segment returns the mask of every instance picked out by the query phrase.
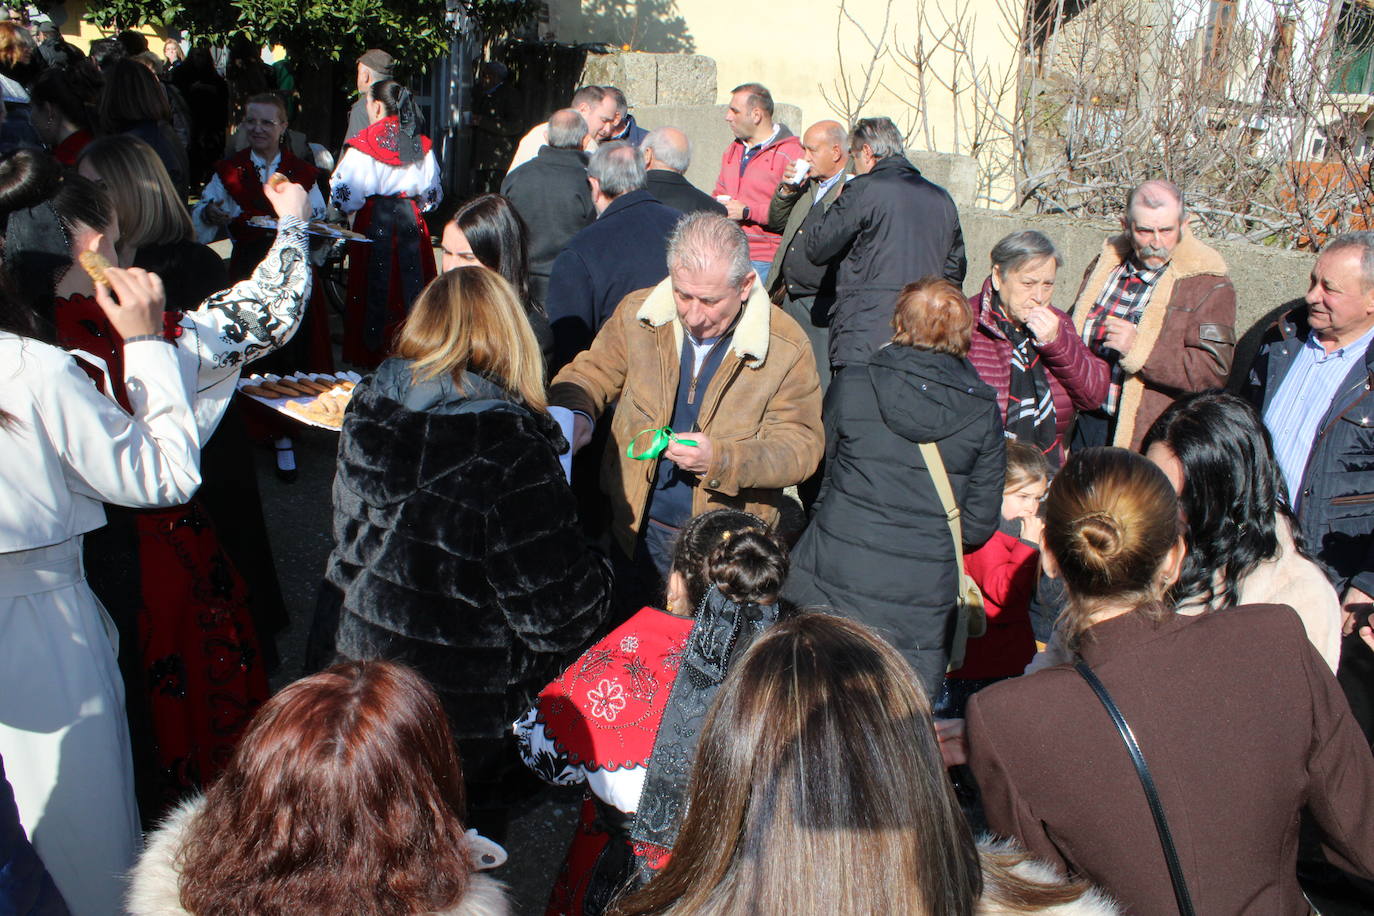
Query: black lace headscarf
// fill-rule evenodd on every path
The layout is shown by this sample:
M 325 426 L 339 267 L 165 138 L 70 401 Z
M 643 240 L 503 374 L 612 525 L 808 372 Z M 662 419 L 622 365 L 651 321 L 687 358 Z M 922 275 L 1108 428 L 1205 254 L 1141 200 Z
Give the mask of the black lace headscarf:
M 410 90 L 394 80 L 383 80 L 371 85 L 371 98 L 382 103 L 388 117 L 397 117 L 398 128 L 394 137 L 395 150 L 402 164 L 407 165 L 420 161 L 423 156 L 423 147 L 421 139 L 421 115 Z M 384 140 L 391 141 L 392 137 L 388 136 Z

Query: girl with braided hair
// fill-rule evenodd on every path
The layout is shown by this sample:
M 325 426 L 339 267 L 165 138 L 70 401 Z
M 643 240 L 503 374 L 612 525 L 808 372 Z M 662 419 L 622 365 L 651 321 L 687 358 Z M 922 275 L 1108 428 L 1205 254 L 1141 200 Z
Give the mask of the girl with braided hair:
M 549 914 L 600 914 L 622 887 L 646 877 L 665 863 L 676 838 L 698 734 L 710 702 L 734 659 L 780 617 L 779 593 L 789 567 L 782 540 L 761 519 L 742 511 L 721 509 L 699 515 L 683 527 L 675 547 L 666 590 L 665 610 L 646 606 L 588 650 L 540 694 L 536 706 L 515 725 L 524 761 L 542 778 L 557 785 L 585 784 L 587 791 L 579 827 L 549 903 Z

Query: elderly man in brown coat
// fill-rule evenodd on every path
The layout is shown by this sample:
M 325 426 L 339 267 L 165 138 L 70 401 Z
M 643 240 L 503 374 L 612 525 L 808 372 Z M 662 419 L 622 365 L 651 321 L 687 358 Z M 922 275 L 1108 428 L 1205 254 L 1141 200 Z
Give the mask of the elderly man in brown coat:
M 1128 196 L 1122 234 L 1106 240 L 1101 253 L 1089 267 L 1071 314 L 1086 344 L 1113 367 L 1106 401 L 1096 410 L 1079 413 L 1071 448 L 1113 445 L 1137 450 L 1152 423 L 1178 395 L 1226 385 L 1235 347 L 1235 292 L 1220 254 L 1191 235 L 1181 191 L 1172 183 L 1154 179 L 1134 189 Z
M 746 509 L 773 524 L 778 519 L 784 488 L 805 480 L 817 467 L 823 448 L 819 379 L 810 343 L 796 321 L 771 305 L 750 265 L 747 239 L 737 224 L 720 215 L 701 212 L 685 216 L 667 243 L 668 278 L 656 286 L 627 295 L 587 349 L 559 372 L 550 389 L 550 404 L 575 411 L 574 449 L 588 442 L 593 422 L 612 405 L 616 405 L 601 478 L 612 516 L 612 533 L 619 551 L 619 578 L 627 601 L 650 603 L 661 591 L 676 530 L 691 517 L 714 507 Z

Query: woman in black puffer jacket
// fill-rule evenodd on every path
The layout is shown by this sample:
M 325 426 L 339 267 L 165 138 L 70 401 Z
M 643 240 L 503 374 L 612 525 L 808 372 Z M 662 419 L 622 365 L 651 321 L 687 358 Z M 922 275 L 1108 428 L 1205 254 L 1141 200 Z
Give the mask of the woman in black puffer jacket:
M 390 358 L 355 391 L 343 426 L 334 491 L 335 548 L 328 561 L 326 596 L 342 600 L 334 649 L 344 660 L 383 659 L 408 663 L 430 679 L 445 707 L 463 758 L 473 825 L 498 842 L 504 830 L 503 796 L 508 774 L 521 772 L 510 728 L 541 688 L 584 648 L 608 611 L 612 585 L 608 564 L 588 547 L 577 523 L 575 502 L 557 458 L 567 444 L 545 408 L 542 357 L 521 305 L 507 282 L 485 267 L 466 267 L 440 274 L 418 297 Z
M 792 572 L 783 595 L 798 605 L 827 606 L 876 628 L 916 669 L 929 696 L 938 696 L 949 657 L 958 582 L 953 542 L 942 505 L 919 448 L 922 442 L 936 442 L 961 512 L 964 543 L 972 551 L 996 531 L 1002 497 L 1004 470 L 1004 435 L 995 395 L 966 359 L 973 320 L 960 289 L 947 279 L 927 278 L 904 287 L 896 302 L 893 342 L 876 352 L 868 366 L 848 368 L 836 375 L 827 397 L 827 475 L 808 527 L 793 553 Z

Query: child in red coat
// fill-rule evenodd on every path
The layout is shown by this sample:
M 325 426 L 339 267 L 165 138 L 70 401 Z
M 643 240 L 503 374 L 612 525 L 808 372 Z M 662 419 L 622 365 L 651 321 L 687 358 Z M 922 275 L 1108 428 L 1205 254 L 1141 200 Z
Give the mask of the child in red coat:
M 982 590 L 988 622 L 985 636 L 968 640 L 964 666 L 948 674 L 937 709 L 941 717 L 962 718 L 968 698 L 991 683 L 1021 674 L 1037 650 L 1029 614 L 1030 603 L 1039 579 L 1039 541 L 1044 524 L 1037 513 L 1049 483 L 1049 467 L 1043 454 L 1034 446 L 1014 440 L 1007 443 L 1002 526 L 983 547 L 965 557 L 966 569 Z

